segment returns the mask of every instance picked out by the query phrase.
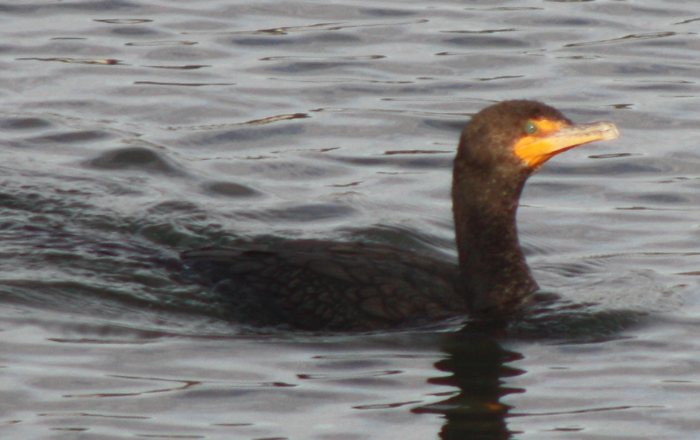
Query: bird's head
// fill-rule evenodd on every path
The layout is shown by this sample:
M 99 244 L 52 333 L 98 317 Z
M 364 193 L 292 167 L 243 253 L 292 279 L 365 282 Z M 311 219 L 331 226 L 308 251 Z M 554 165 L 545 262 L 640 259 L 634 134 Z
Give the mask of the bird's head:
M 619 134 L 615 125 L 609 122 L 597 122 L 585 124 L 574 124 L 559 111 L 540 102 L 525 100 L 512 100 L 501 102 L 483 109 L 472 118 L 463 131 L 458 154 L 464 161 L 480 168 L 489 167 L 496 169 L 505 166 L 518 168 L 528 174 L 536 170 L 545 162 L 555 155 L 575 147 L 596 141 L 615 139 Z

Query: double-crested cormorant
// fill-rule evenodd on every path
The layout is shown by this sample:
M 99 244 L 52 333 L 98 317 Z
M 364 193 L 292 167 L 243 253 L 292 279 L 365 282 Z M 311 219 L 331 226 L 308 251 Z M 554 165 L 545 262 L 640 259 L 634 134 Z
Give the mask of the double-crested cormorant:
M 307 240 L 283 241 L 273 246 L 250 242 L 229 248 L 193 250 L 181 255 L 186 267 L 199 273 L 204 281 L 231 300 L 235 318 L 241 322 L 265 326 L 283 326 L 311 330 L 370 330 L 416 326 L 469 314 L 501 318 L 520 308 L 538 287 L 529 270 L 519 244 L 516 227 L 516 214 L 520 195 L 526 180 L 539 166 L 555 155 L 571 148 L 594 141 L 613 139 L 619 135 L 615 125 L 606 121 L 576 126 L 556 109 L 536 101 L 512 100 L 490 106 L 477 113 L 463 130 L 454 164 L 452 188 L 453 210 L 459 259 L 458 264 L 384 245 Z

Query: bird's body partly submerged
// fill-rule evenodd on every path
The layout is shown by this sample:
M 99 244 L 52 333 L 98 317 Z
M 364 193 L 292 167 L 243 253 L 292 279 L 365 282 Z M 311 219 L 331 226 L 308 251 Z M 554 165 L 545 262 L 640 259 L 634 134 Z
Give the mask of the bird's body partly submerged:
M 541 164 L 558 153 L 585 143 L 616 138 L 618 133 L 614 125 L 606 122 L 575 126 L 557 110 L 538 101 L 503 101 L 486 108 L 475 115 L 463 130 L 454 164 L 452 190 L 454 220 L 459 261 L 451 262 L 382 245 L 309 240 L 285 241 L 274 244 L 247 242 L 235 247 L 186 251 L 182 257 L 186 266 L 230 300 L 234 318 L 244 323 L 263 326 L 282 326 L 309 330 L 360 331 L 420 326 L 470 314 L 488 318 L 502 318 L 519 309 L 537 287 L 524 258 L 517 238 L 516 213 L 520 195 L 526 180 Z

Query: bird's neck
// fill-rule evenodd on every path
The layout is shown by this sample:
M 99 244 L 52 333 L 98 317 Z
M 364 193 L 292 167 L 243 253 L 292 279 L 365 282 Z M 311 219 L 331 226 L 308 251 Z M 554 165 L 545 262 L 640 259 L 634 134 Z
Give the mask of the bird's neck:
M 504 176 L 498 176 L 498 170 L 487 174 L 477 169 L 455 169 L 452 192 L 456 239 L 459 257 L 460 277 L 459 288 L 465 296 L 474 313 L 503 313 L 518 306 L 532 292 L 537 289 L 537 285 L 531 275 L 520 246 L 517 233 L 516 216 L 519 198 L 527 176 L 515 179 L 511 170 L 503 170 Z

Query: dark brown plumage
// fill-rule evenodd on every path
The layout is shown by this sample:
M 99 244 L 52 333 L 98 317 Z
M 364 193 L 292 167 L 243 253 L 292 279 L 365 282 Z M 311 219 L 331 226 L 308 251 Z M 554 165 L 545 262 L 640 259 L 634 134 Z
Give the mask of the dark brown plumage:
M 519 198 L 527 178 L 545 161 L 557 153 L 585 143 L 618 137 L 616 127 L 609 123 L 574 125 L 556 109 L 534 101 L 505 101 L 489 107 L 476 114 L 463 130 L 454 164 L 452 194 L 457 247 L 459 256 L 458 263 L 436 259 L 387 246 L 310 240 L 284 241 L 275 245 L 251 242 L 225 249 L 205 249 L 186 252 L 181 256 L 187 268 L 229 299 L 235 319 L 248 324 L 266 326 L 283 326 L 311 330 L 372 330 L 422 325 L 471 313 L 484 317 L 502 317 L 519 308 L 537 287 L 523 256 L 517 237 L 516 214 Z

